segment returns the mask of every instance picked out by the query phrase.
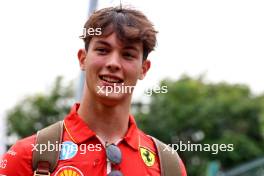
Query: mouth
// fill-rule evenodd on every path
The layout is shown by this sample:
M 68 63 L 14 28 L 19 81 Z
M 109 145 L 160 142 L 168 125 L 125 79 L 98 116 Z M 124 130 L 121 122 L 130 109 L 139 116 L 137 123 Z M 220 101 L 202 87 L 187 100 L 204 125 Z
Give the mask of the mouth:
M 124 80 L 116 76 L 108 75 L 100 75 L 99 78 L 103 81 L 110 83 L 123 83 L 124 81 Z

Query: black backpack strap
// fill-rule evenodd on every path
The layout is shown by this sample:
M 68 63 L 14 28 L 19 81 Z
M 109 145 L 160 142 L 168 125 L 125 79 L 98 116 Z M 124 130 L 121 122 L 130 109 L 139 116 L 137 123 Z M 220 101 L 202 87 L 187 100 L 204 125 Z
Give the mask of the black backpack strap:
M 181 176 L 180 159 L 180 158 L 175 150 L 169 146 L 157 139 L 151 136 L 156 146 L 158 153 L 160 164 L 161 176 Z
M 57 146 L 62 143 L 63 129 L 63 121 L 60 121 L 47 127 L 37 132 L 35 147 L 33 151 L 32 161 L 32 165 L 34 172 L 34 176 L 46 176 L 51 174 L 55 169 L 58 163 L 60 152 L 60 148 L 55 146 Z M 48 146 L 52 146 L 53 144 L 54 148 L 50 148 L 48 151 Z

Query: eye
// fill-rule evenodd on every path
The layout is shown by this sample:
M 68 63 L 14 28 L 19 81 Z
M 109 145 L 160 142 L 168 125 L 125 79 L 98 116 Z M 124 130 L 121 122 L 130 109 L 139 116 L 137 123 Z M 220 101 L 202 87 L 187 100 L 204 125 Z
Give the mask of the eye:
M 124 52 L 123 55 L 124 58 L 130 60 L 136 58 L 136 56 L 130 52 Z
M 104 55 L 108 53 L 108 49 L 104 48 L 95 48 L 95 52 L 96 50 L 97 54 L 102 55 Z

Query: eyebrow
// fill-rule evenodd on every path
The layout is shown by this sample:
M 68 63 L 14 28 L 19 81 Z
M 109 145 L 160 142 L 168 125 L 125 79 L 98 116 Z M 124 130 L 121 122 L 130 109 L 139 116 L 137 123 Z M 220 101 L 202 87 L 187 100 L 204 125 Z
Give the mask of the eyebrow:
M 138 48 L 135 47 L 131 45 L 127 45 L 129 46 L 125 46 L 124 49 L 131 49 L 137 52 L 139 52 Z
M 139 52 L 139 49 L 132 45 L 126 45 L 128 46 L 124 46 L 123 49 L 129 49 L 133 50 L 137 52 Z M 110 46 L 112 45 L 107 42 L 103 40 L 98 40 L 94 43 L 99 44 L 106 45 L 108 47 L 112 47 Z
M 97 44 L 101 44 L 105 45 L 109 47 L 111 47 L 111 46 L 108 42 L 100 40 L 96 41 Z

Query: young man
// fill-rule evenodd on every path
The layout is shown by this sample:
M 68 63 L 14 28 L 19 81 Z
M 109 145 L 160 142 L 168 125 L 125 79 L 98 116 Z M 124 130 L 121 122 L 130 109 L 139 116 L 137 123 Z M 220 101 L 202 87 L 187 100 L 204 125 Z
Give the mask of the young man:
M 63 131 L 62 144 L 58 163 L 51 175 L 58 176 L 103 176 L 108 175 L 123 176 L 153 176 L 160 175 L 160 161 L 155 144 L 151 137 L 145 134 L 137 128 L 134 118 L 129 112 L 130 108 L 133 89 L 138 80 L 143 80 L 150 67 L 150 61 L 147 59 L 148 55 L 153 49 L 156 43 L 156 32 L 148 19 L 139 11 L 126 8 L 111 8 L 113 7 L 100 10 L 94 13 L 85 24 L 85 32 L 82 37 L 85 43 L 85 49 L 78 50 L 78 56 L 80 67 L 85 73 L 85 81 L 83 95 L 80 104 L 75 104 L 72 108 L 71 112 L 66 116 L 63 122 L 64 127 Z M 34 171 L 32 168 L 32 153 L 36 149 L 36 135 L 18 141 L 5 155 L 0 161 L 6 163 L 0 167 L 0 175 L 16 176 L 33 175 Z M 179 158 L 178 164 L 179 168 L 179 176 L 185 176 L 186 172 L 182 162 Z M 41 166 L 38 168 L 41 174 Z M 174 172 L 168 175 L 176 175 Z

